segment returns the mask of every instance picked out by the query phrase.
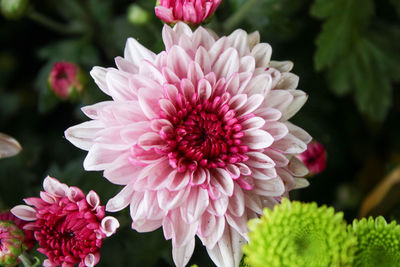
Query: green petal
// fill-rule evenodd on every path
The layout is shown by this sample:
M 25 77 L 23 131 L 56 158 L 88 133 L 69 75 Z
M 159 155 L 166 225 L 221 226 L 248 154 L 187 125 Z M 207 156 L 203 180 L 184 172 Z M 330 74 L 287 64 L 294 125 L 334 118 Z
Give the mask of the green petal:
M 380 216 L 375 219 L 369 217 L 368 219 L 354 220 L 352 225 L 348 227 L 349 232 L 355 235 L 358 241 L 354 262 L 355 267 L 360 266 L 364 267 L 381 266 L 385 267 L 394 266 L 398 266 L 400 259 L 400 225 L 397 225 L 395 221 L 388 224 L 382 216 Z
M 334 209 L 324 206 L 318 207 L 316 203 L 302 203 L 295 201 L 291 202 L 287 199 L 283 199 L 281 204 L 276 206 L 273 211 L 269 209 L 264 209 L 264 215 L 259 219 L 250 220 L 248 224 L 250 231 L 249 235 L 250 239 L 249 243 L 242 248 L 246 255 L 245 262 L 252 267 L 270 266 L 283 267 L 288 266 L 292 267 L 335 266 L 351 266 L 356 242 L 355 237 L 346 231 L 346 224 L 343 219 L 343 213 L 335 213 Z

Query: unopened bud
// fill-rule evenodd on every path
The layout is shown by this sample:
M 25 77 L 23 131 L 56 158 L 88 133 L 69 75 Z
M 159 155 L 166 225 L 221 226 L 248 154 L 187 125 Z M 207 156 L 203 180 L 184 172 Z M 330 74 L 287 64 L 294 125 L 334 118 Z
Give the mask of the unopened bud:
M 5 17 L 9 19 L 18 19 L 22 17 L 25 13 L 27 9 L 28 3 L 29 5 L 29 0 L 0 0 L 0 7 L 1 11 L 4 16 Z
M 83 74 L 80 69 L 76 64 L 68 62 L 56 62 L 53 67 L 48 79 L 48 86 L 50 90 L 54 92 L 56 96 L 63 100 L 70 99 L 74 99 L 82 93 L 84 88 L 85 79 Z
M 16 266 L 19 255 L 26 249 L 26 245 L 24 243 L 24 232 L 19 228 L 11 221 L 0 221 L 0 265 L 9 267 L 10 266 Z
M 150 21 L 150 15 L 147 11 L 136 4 L 131 4 L 128 9 L 128 14 L 127 12 L 129 22 L 135 25 L 141 25 L 145 24 Z

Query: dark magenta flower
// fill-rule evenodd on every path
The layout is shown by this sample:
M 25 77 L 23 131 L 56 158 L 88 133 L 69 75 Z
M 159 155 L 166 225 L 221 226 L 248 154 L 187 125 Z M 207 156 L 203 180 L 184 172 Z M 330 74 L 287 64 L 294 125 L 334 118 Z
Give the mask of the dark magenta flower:
M 100 250 L 103 238 L 113 234 L 119 226 L 119 222 L 113 217 L 109 216 L 105 217 L 104 206 L 100 206 L 100 200 L 97 194 L 92 190 L 85 196 L 83 192 L 77 187 L 70 187 L 51 177 L 47 177 L 44 181 L 43 185 L 45 190 L 40 193 L 40 198 L 33 197 L 25 199 L 25 203 L 32 206 L 20 205 L 15 207 L 10 211 L 19 218 L 26 221 L 31 221 L 23 227 L 34 232 L 34 237 L 39 243 L 38 251 L 49 257 L 44 261 L 43 266 L 50 267 L 56 266 L 71 267 L 79 262 L 79 267 L 96 265 L 100 258 Z

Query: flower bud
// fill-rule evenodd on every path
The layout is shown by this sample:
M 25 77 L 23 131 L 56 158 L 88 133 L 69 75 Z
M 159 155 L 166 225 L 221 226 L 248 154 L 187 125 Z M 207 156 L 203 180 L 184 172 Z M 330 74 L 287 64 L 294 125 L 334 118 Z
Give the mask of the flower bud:
M 50 90 L 54 92 L 57 97 L 63 100 L 69 99 L 74 99 L 83 92 L 84 84 L 84 77 L 81 71 L 77 65 L 73 63 L 67 62 L 56 62 L 53 67 L 48 79 L 48 86 Z
M 309 143 L 307 147 L 307 150 L 297 156 L 304 164 L 309 170 L 310 175 L 314 175 L 319 173 L 323 171 L 326 167 L 326 160 L 327 156 L 326 151 L 324 147 L 320 142 L 315 141 L 310 143 Z
M 214 13 L 217 7 L 218 7 L 222 0 L 158 0 L 155 9 L 156 16 L 166 23 L 170 24 L 174 24 L 181 21 L 188 23 L 192 25 L 196 25 L 200 24 L 206 20 L 210 16 Z
M 5 17 L 9 19 L 18 19 L 22 17 L 25 13 L 27 9 L 28 3 L 29 5 L 29 0 L 0 0 L 0 7 L 1 11 L 4 16 Z
M 134 25 L 141 25 L 145 24 L 150 21 L 150 15 L 147 11 L 136 4 L 131 4 L 128 9 L 128 14 L 127 12 L 128 17 L 128 21 Z
M 24 232 L 20 229 L 11 221 L 0 221 L 0 266 L 14 266 L 17 264 L 17 260 L 19 256 L 26 248 L 24 241 Z

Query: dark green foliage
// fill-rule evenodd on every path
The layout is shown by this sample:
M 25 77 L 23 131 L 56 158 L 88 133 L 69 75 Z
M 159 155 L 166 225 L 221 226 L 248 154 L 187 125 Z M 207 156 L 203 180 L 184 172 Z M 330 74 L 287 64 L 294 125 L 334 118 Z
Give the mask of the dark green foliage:
M 400 79 L 400 59 L 399 55 L 400 47 L 399 42 L 393 42 L 400 33 L 390 25 L 374 21 L 379 20 L 374 13 L 375 8 L 373 0 L 336 0 L 332 1 L 322 0 L 316 0 L 311 9 L 311 14 L 315 17 L 324 21 L 321 32 L 316 40 L 317 48 L 315 55 L 315 67 L 317 71 L 326 70 L 327 76 L 331 88 L 337 95 L 343 95 L 352 92 L 360 112 L 377 121 L 384 120 L 391 106 L 392 92 L 392 81 Z

